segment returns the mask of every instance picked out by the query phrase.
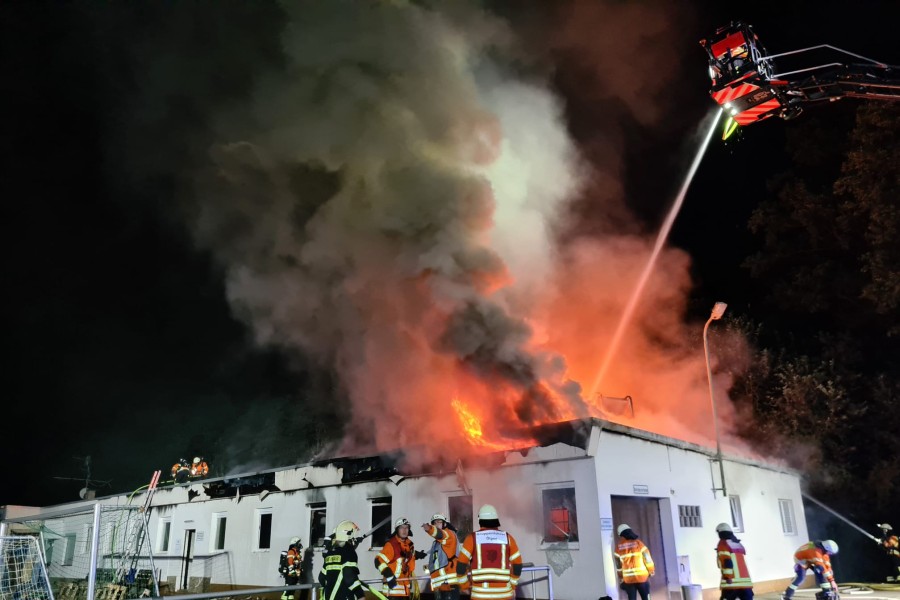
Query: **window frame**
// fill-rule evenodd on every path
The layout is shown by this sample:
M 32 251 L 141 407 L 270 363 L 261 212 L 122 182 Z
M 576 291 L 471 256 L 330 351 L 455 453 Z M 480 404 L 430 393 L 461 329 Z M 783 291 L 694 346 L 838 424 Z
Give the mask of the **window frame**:
M 211 517 L 211 521 L 209 545 L 209 554 L 225 551 L 225 536 L 227 533 L 227 512 L 214 512 Z
M 779 498 L 778 501 L 780 518 L 782 527 L 783 534 L 787 536 L 798 536 L 798 530 L 796 518 L 796 514 L 794 510 L 794 504 L 792 499 Z M 790 527 L 788 527 L 785 518 L 785 508 L 789 514 Z
M 155 551 L 158 553 L 168 553 L 170 549 L 172 535 L 172 517 L 164 517 L 159 520 L 157 528 L 157 542 Z
M 314 502 L 306 504 L 309 511 L 308 517 L 309 547 L 320 552 L 324 551 L 324 539 L 328 536 L 327 529 L 327 502 Z M 321 538 L 317 538 L 313 535 L 316 523 L 315 516 L 321 512 Z M 320 539 L 323 543 L 318 543 Z
M 392 521 L 392 497 L 389 496 L 369 498 L 370 510 L 370 527 L 374 527 L 379 521 L 383 520 L 385 515 L 380 514 L 376 517 L 376 509 L 383 509 L 387 507 L 388 522 L 377 530 L 372 532 L 369 549 L 372 550 L 381 550 L 390 538 L 393 532 Z
M 461 545 L 468 534 L 477 530 L 477 517 L 474 505 L 474 498 L 472 494 L 458 493 L 454 493 L 447 496 L 447 512 L 445 513 L 451 523 L 457 530 L 458 541 Z M 460 511 L 463 513 L 467 513 L 469 521 L 468 526 L 455 516 L 459 514 L 457 510 L 464 502 L 469 511 Z M 468 499 L 468 501 L 463 500 L 461 501 L 456 499 Z M 455 503 L 457 508 L 453 507 Z
M 736 494 L 728 495 L 732 526 L 735 533 L 742 533 L 744 530 L 744 526 L 740 496 Z
M 268 552 L 272 550 L 272 537 L 274 521 L 274 515 L 273 508 L 269 507 L 255 509 L 254 520 L 254 528 L 255 534 L 252 551 L 255 552 Z M 268 529 L 267 546 L 262 546 L 263 522 L 267 518 L 269 524 Z
M 566 549 L 573 550 L 580 550 L 580 541 L 578 529 L 577 487 L 575 481 L 566 481 L 562 482 L 537 484 L 537 500 L 540 513 L 540 521 L 542 525 L 539 549 L 549 549 L 561 544 L 566 544 Z M 546 535 L 549 528 L 548 520 L 552 516 L 546 500 L 548 491 L 551 495 L 560 491 L 571 491 L 572 509 L 569 519 L 574 523 L 574 538 L 567 541 L 564 537 L 560 539 L 548 539 Z

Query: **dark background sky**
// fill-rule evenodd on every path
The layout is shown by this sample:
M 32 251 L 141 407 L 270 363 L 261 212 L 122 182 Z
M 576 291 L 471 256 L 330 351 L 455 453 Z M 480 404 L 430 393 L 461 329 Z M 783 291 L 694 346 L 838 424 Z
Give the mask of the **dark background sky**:
M 278 63 L 279 9 L 268 3 L 191 4 L 189 9 L 168 4 L 128 4 L 9 2 L 0 5 L 0 157 L 3 206 L 3 405 L 0 419 L 5 477 L 0 482 L 0 504 L 50 504 L 75 499 L 84 482 L 59 479 L 83 477 L 83 457 L 93 457 L 92 478 L 111 483 L 99 493 L 128 491 L 148 481 L 154 469 L 167 470 L 178 457 L 208 456 L 214 472 L 291 463 L 317 430 L 298 411 L 297 391 L 334 386 L 328 374 L 253 347 L 244 326 L 230 316 L 221 274 L 208 257 L 196 250 L 174 214 L 173 195 L 180 182 L 165 171 L 171 157 L 195 158 L 202 150 L 178 132 L 202 130 L 204 115 L 193 113 L 192 96 L 207 94 L 223 104 L 247 91 L 256 65 Z M 772 54 L 825 42 L 896 65 L 896 25 L 890 1 L 727 3 L 697 0 L 686 4 L 669 31 L 679 64 L 663 94 L 664 117 L 650 126 L 623 118 L 626 196 L 652 232 L 665 215 L 695 148 L 693 133 L 711 107 L 705 57 L 697 41 L 734 18 L 751 22 Z M 773 121 L 747 128 L 738 142 L 712 144 L 669 240 L 692 254 L 696 286 L 691 298 L 690 317 L 704 319 L 715 300 L 728 301 L 732 311 L 766 319 L 754 303 L 764 296 L 739 265 L 755 246 L 745 222 L 771 176 L 785 168 L 784 131 L 792 124 Z M 164 105 L 143 104 L 134 73 L 146 68 L 135 49 L 168 55 L 184 74 L 195 68 L 202 83 L 170 95 Z M 574 136 L 581 141 L 602 133 L 591 104 L 578 95 L 579 64 L 559 63 L 552 81 L 565 101 Z M 495 3 L 495 10 L 534 30 L 543 13 L 532 3 Z M 167 43 L 174 21 L 191 27 L 192 36 Z M 847 109 L 827 106 L 816 110 L 834 110 L 836 122 Z M 142 111 L 158 118 L 135 118 Z

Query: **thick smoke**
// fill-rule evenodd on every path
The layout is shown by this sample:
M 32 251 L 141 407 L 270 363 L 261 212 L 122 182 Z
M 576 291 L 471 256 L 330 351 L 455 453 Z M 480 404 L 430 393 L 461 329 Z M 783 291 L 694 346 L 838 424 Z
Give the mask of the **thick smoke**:
M 251 104 L 219 115 L 212 167 L 196 182 L 200 208 L 194 229 L 200 246 L 211 251 L 227 272 L 227 294 L 236 314 L 252 326 L 257 342 L 311 357 L 337 373 L 350 403 L 343 426 L 346 452 L 422 445 L 435 454 L 458 455 L 463 434 L 454 407 L 461 403 L 479 421 L 487 439 L 516 438 L 527 425 L 606 413 L 599 398 L 585 398 L 581 383 L 593 381 L 607 343 L 652 246 L 652 238 L 625 209 L 616 168 L 592 155 L 592 170 L 580 159 L 561 105 L 545 81 L 518 63 L 524 53 L 502 18 L 456 3 L 450 13 L 416 4 L 365 2 L 307 2 L 286 4 L 288 23 L 282 37 L 284 68 L 261 76 Z M 704 436 L 710 422 L 702 356 L 683 321 L 689 284 L 689 261 L 681 251 L 664 251 L 607 383 L 613 394 L 636 397 L 635 425 L 681 437 Z M 627 86 L 614 98 L 642 121 L 658 118 L 652 94 Z M 601 203 L 591 227 L 572 226 L 574 201 Z M 610 91 L 623 74 L 600 63 L 597 77 Z M 603 26 L 613 32 L 618 13 L 601 11 L 584 19 L 613 19 Z M 619 132 L 601 144 L 613 158 Z M 566 47 L 576 49 L 584 42 L 576 37 Z
M 228 296 L 237 313 L 253 326 L 257 341 L 311 354 L 339 373 L 352 403 L 348 433 L 358 443 L 377 447 L 455 441 L 460 435 L 450 403 L 457 397 L 476 411 L 486 428 L 514 430 L 516 426 L 587 414 L 578 385 L 567 379 L 563 358 L 531 348 L 532 330 L 526 319 L 528 298 L 551 276 L 550 224 L 579 181 L 576 154 L 562 122 L 559 104 L 546 90 L 512 77 L 502 63 L 487 57 L 505 50 L 490 41 L 507 39 L 501 23 L 482 13 L 446 15 L 417 6 L 394 3 L 307 3 L 288 5 L 290 23 L 283 36 L 286 66 L 262 82 L 253 101 L 251 123 L 226 114 L 220 121 L 220 136 L 231 141 L 214 149 L 215 166 L 197 184 L 202 209 L 196 226 L 197 239 L 226 266 Z M 467 19 L 476 19 L 479 26 L 462 28 Z

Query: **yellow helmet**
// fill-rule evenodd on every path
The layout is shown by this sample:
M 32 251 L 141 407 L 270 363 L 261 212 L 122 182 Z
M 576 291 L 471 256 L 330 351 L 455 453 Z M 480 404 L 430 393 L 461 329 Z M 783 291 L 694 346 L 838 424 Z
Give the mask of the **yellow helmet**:
M 352 521 L 348 520 L 343 520 L 336 526 L 333 539 L 339 542 L 345 542 L 355 537 L 357 537 L 360 531 L 359 527 Z

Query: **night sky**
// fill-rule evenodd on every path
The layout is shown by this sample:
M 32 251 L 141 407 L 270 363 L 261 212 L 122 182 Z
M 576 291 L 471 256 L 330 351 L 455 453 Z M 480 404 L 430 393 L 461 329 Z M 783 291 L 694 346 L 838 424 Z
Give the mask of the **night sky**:
M 180 457 L 206 456 L 215 476 L 304 461 L 309 447 L 339 434 L 346 405 L 334 373 L 312 358 L 255 344 L 253 334 L 229 306 L 223 270 L 207 249 L 198 246 L 185 225 L 197 207 L 190 200 L 192 186 L 207 164 L 208 149 L 217 139 L 217 115 L 238 113 L 265 71 L 277 72 L 284 62 L 279 41 L 286 15 L 275 3 L 77 3 L 7 2 L 0 5 L 0 70 L 3 225 L 3 405 L 1 422 L 5 476 L 0 484 L 0 504 L 48 505 L 76 499 L 88 455 L 98 494 L 132 491 Z M 561 99 L 570 133 L 588 161 L 602 161 L 595 140 L 612 140 L 620 155 L 623 196 L 646 232 L 654 232 L 672 200 L 695 149 L 698 126 L 712 108 L 704 54 L 697 41 L 733 19 L 751 22 L 771 54 L 826 43 L 893 64 L 900 63 L 891 1 L 831 2 L 608 2 L 593 3 L 614 26 L 596 35 L 617 35 L 623 43 L 597 43 L 613 58 L 589 60 L 583 46 L 560 43 L 558 24 L 575 3 L 489 2 L 483 9 L 508 22 L 511 34 L 521 41 L 522 67 Z M 693 258 L 688 318 L 703 321 L 714 301 L 728 301 L 731 312 L 766 320 L 757 302 L 763 295 L 740 264 L 756 247 L 745 222 L 771 177 L 788 166 L 784 150 L 785 123 L 775 120 L 746 128 L 738 141 L 712 144 L 669 240 Z M 665 25 L 642 30 L 640 20 L 623 19 L 623 4 L 633 4 Z M 631 97 L 608 95 L 603 88 L 618 78 L 641 81 Z M 577 202 L 580 233 L 592 231 L 596 208 L 584 198 Z M 834 109 L 836 121 L 847 115 L 845 106 L 815 108 L 815 112 Z M 592 68 L 610 71 L 597 81 Z

